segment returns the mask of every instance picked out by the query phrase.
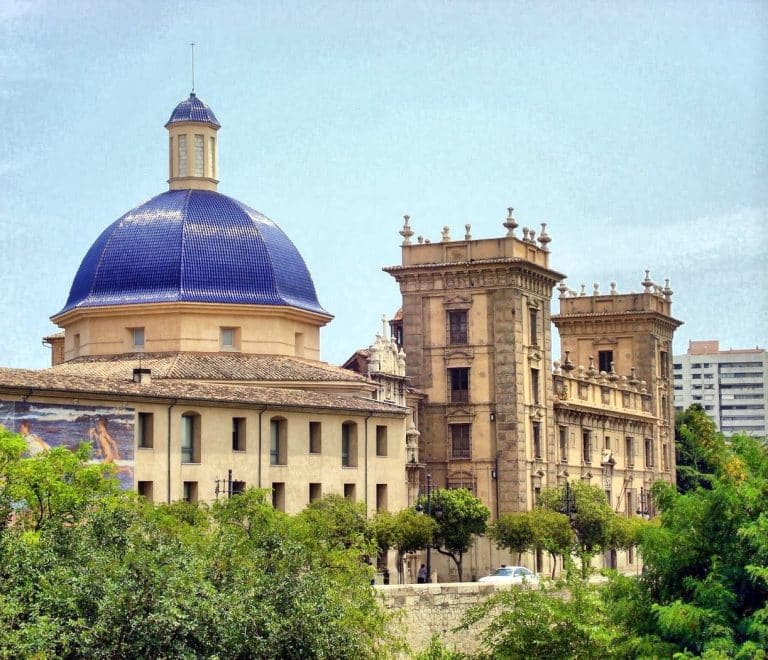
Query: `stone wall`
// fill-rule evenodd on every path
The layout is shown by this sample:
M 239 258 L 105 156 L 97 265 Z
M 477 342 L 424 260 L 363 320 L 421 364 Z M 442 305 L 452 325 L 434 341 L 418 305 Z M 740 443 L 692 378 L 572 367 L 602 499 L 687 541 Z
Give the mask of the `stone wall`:
M 496 592 L 496 585 L 480 583 L 441 583 L 380 586 L 376 588 L 382 598 L 385 608 L 396 615 L 391 624 L 393 631 L 409 645 L 411 652 L 415 653 L 427 648 L 433 635 L 437 635 L 446 647 L 463 652 L 474 652 L 479 646 L 477 635 L 480 629 L 476 626 L 467 630 L 453 632 L 454 628 L 460 625 L 464 615 L 469 608 L 483 601 Z

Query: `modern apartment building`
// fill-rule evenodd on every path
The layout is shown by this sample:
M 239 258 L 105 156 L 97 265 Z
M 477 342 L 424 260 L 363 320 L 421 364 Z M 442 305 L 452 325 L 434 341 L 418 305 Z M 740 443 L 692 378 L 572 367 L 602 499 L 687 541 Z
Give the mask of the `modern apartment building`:
M 687 354 L 674 356 L 674 401 L 676 411 L 680 411 L 695 403 L 701 405 L 725 435 L 743 431 L 755 436 L 765 437 L 768 424 L 768 409 L 764 398 L 768 387 L 768 357 L 765 349 L 737 349 L 721 351 L 717 340 L 690 341 Z

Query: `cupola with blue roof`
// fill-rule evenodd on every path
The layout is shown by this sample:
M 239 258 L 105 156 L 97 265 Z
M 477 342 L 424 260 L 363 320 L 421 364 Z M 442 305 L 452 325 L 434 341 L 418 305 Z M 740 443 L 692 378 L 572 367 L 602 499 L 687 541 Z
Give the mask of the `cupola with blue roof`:
M 243 203 L 217 192 L 217 131 L 221 126 L 212 110 L 193 93 L 175 107 L 166 125 L 169 132 L 169 191 L 156 196 L 127 212 L 103 231 L 86 254 L 76 274 L 65 307 L 51 319 L 73 335 L 67 359 L 80 355 L 127 352 L 132 348 L 167 350 L 213 350 L 222 348 L 218 329 L 227 329 L 225 350 L 298 354 L 319 357 L 319 328 L 332 318 L 319 304 L 311 275 L 301 255 L 286 234 L 271 220 Z M 101 335 L 116 335 L 106 321 L 126 325 L 120 342 Z M 120 348 L 139 326 L 143 345 Z M 169 315 L 153 332 L 148 321 Z

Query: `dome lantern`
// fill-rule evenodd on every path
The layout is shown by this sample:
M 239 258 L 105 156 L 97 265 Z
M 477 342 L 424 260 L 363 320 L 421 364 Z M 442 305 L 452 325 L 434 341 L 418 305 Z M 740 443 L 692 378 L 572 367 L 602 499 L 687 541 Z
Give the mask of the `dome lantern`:
M 213 111 L 192 91 L 189 97 L 176 106 L 165 126 L 169 132 L 169 176 L 168 181 L 170 190 L 181 190 L 192 189 L 216 191 L 218 182 L 217 143 L 217 131 L 221 127 Z

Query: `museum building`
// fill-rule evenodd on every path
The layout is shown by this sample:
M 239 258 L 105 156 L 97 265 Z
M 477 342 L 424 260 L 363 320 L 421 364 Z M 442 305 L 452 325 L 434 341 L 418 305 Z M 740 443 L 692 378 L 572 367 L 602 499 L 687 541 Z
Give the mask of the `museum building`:
M 115 462 L 121 482 L 153 501 L 210 500 L 252 486 L 269 489 L 276 508 L 293 514 L 328 492 L 366 503 L 369 511 L 403 507 L 407 501 L 405 474 L 406 419 L 402 352 L 389 341 L 378 362 L 374 379 L 320 361 L 320 329 L 333 317 L 320 305 L 309 270 L 294 244 L 273 221 L 242 203 L 218 192 L 217 135 L 220 125 L 213 111 L 193 93 L 173 110 L 168 121 L 169 190 L 134 208 L 107 227 L 88 250 L 74 278 L 67 302 L 52 319 L 63 331 L 46 338 L 52 350 L 52 368 L 38 371 L 0 369 L 0 423 L 24 434 L 31 446 L 75 445 L 84 440 L 93 442 L 96 458 Z
M 500 237 L 475 239 L 468 224 L 463 237 L 452 238 L 446 226 L 435 243 L 414 233 L 407 215 L 401 233 L 402 264 L 385 268 L 401 288 L 402 306 L 368 348 L 356 351 L 342 368 L 320 361 L 320 329 L 333 318 L 319 303 L 310 272 L 295 246 L 276 224 L 248 206 L 218 192 L 218 119 L 193 92 L 174 109 L 167 123 L 169 189 L 128 212 L 105 229 L 85 255 L 63 308 L 51 317 L 62 331 L 44 339 L 51 347 L 52 367 L 40 371 L 0 368 L 0 423 L 26 437 L 31 454 L 45 447 L 92 441 L 96 459 L 115 462 L 121 483 L 155 502 L 210 500 L 253 486 L 270 490 L 274 507 L 293 514 L 330 492 L 364 503 L 368 512 L 401 510 L 425 492 L 428 473 L 434 487 L 467 487 L 489 506 L 492 518 L 534 507 L 541 489 L 579 480 L 600 485 L 614 509 L 628 516 L 653 514 L 648 491 L 654 480 L 675 481 L 671 337 L 680 323 L 671 316 L 671 288 L 652 281 L 647 270 L 639 293 L 619 293 L 613 283 L 607 292 L 570 289 L 550 264 L 549 234 L 518 225 L 510 208 Z M 465 558 L 465 575 L 476 577 L 511 558 L 482 538 Z M 635 561 L 631 552 L 604 556 L 605 565 L 623 567 Z M 563 356 L 552 362 L 552 324 L 559 330 Z M 456 579 L 453 565 L 437 563 L 441 581 Z M 549 570 L 548 557 L 532 557 L 535 570 Z M 552 317 L 550 303 L 556 287 L 560 311 Z

